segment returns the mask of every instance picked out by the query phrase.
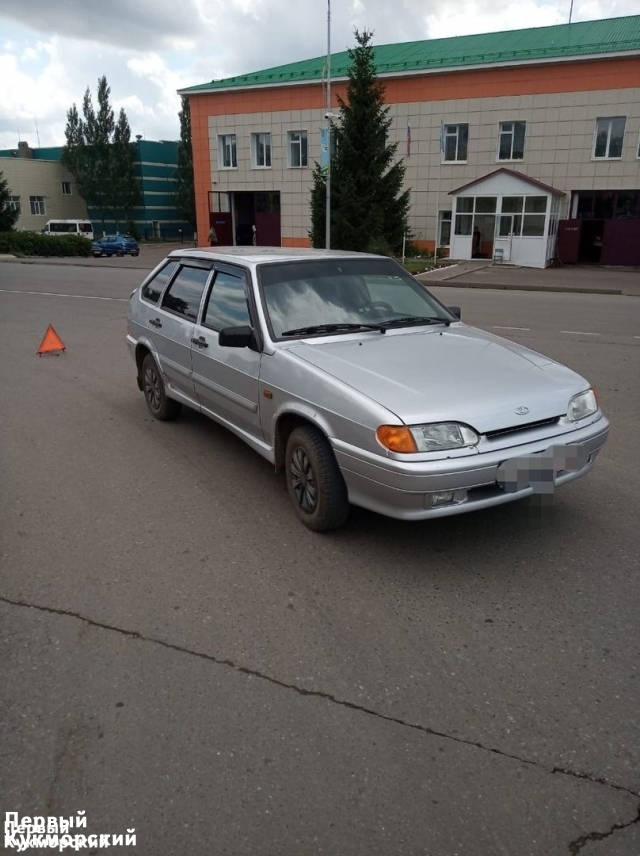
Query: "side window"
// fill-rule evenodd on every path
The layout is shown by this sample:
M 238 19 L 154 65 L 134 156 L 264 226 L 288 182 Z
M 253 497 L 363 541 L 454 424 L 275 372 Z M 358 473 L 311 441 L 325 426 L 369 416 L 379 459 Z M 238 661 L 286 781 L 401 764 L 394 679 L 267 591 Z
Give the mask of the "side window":
M 208 297 L 203 319 L 204 325 L 218 331 L 226 327 L 233 327 L 251 325 L 244 278 L 224 271 L 218 271 Z
M 207 280 L 210 274 L 210 269 L 186 266 L 181 268 L 177 275 L 165 293 L 162 300 L 162 308 L 174 313 L 181 315 L 192 321 L 196 320 L 201 299 Z
M 156 276 L 145 285 L 142 291 L 142 298 L 156 304 L 168 282 L 171 278 L 177 267 L 177 262 L 170 262 L 157 273 Z

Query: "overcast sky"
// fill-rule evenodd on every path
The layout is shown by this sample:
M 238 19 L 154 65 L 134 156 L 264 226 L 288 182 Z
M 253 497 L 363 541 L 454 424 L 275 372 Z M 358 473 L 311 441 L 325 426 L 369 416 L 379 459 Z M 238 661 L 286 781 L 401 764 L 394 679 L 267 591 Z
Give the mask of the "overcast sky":
M 86 86 L 95 94 L 98 77 L 105 75 L 111 87 L 111 101 L 116 113 L 124 106 L 133 133 L 151 140 L 179 138 L 177 88 L 326 54 L 327 44 L 327 0 L 112 0 L 108 3 L 86 0 L 0 0 L 0 148 L 14 147 L 21 138 L 33 146 L 63 145 L 67 111 L 75 101 L 80 109 Z M 430 0 L 331 0 L 331 46 L 334 53 L 353 46 L 353 28 L 373 30 L 377 44 L 567 23 L 571 0 L 454 0 L 447 4 Z M 640 14 L 640 0 L 574 0 L 573 21 Z

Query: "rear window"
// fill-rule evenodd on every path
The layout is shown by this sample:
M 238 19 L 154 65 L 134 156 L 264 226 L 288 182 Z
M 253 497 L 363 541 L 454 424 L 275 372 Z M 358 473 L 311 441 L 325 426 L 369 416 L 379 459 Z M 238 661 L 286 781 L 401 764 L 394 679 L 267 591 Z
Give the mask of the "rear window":
M 197 319 L 200 303 L 205 286 L 210 274 L 209 268 L 183 266 L 164 293 L 161 306 L 164 309 L 193 321 Z
M 173 261 L 166 265 L 143 287 L 142 294 L 142 298 L 156 305 L 167 284 L 177 269 L 177 262 Z

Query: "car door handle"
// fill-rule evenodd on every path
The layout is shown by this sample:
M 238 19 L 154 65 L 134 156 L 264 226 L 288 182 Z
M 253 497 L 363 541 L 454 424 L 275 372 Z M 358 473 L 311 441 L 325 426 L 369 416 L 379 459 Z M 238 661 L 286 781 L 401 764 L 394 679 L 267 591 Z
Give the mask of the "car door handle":
M 191 341 L 193 344 L 199 347 L 206 348 L 208 347 L 208 344 L 202 335 L 198 338 L 192 338 Z
M 162 327 L 162 322 L 158 319 L 151 319 L 149 322 L 150 325 L 156 328 L 158 328 Z

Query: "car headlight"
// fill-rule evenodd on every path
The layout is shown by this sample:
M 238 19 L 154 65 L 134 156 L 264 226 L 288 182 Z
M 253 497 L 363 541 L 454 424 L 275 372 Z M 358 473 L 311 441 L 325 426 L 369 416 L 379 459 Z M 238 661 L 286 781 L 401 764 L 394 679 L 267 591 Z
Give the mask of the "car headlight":
M 597 399 L 593 389 L 589 389 L 574 396 L 569 403 L 567 413 L 567 418 L 573 422 L 580 420 L 595 413 L 598 409 Z
M 452 450 L 476 445 L 479 441 L 479 435 L 468 426 L 459 423 L 447 422 L 408 426 L 400 426 L 382 425 L 377 430 L 376 435 L 380 443 L 386 448 L 394 452 L 410 453 Z

